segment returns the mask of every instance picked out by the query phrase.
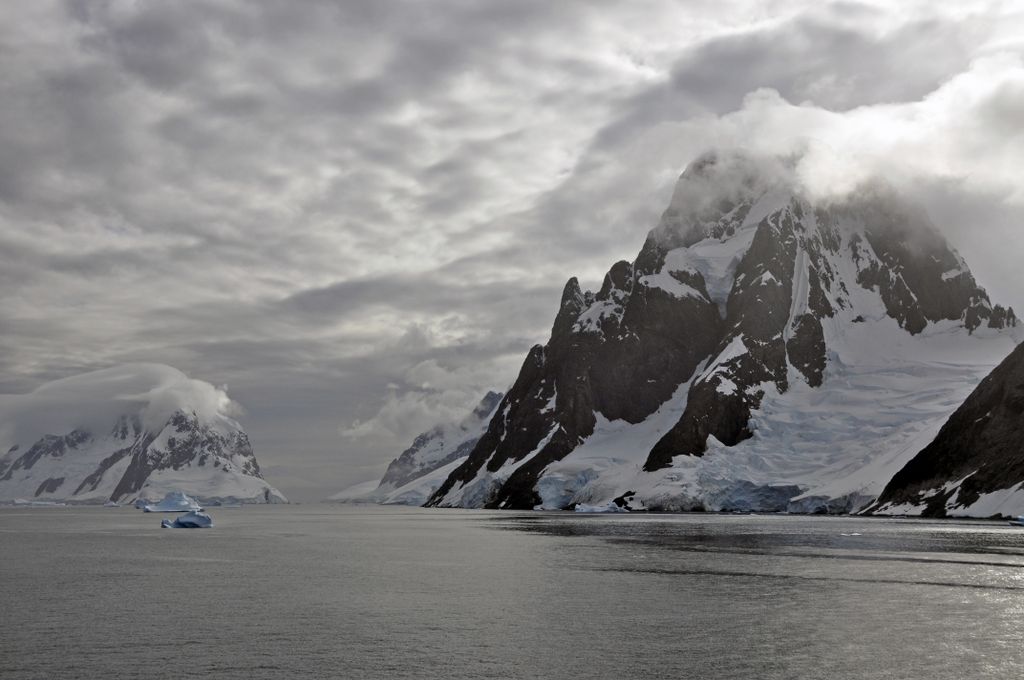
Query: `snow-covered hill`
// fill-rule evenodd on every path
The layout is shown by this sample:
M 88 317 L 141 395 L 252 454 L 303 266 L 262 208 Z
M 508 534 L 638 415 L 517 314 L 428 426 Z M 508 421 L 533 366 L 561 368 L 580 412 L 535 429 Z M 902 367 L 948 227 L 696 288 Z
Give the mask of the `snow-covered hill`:
M 487 393 L 471 413 L 457 423 L 440 424 L 416 437 L 412 445 L 391 462 L 381 480 L 354 485 L 332 496 L 327 500 L 339 502 L 422 505 L 456 467 L 466 459 L 485 430 L 503 395 L 492 391 Z
M 988 372 L 1013 349 L 1016 321 L 1013 311 L 992 304 L 963 261 L 930 222 L 927 213 L 879 182 L 839 199 L 814 199 L 801 189 L 786 160 L 756 158 L 737 153 L 711 153 L 693 162 L 681 176 L 671 203 L 634 262 L 615 263 L 598 293 L 582 292 L 574 278 L 567 283 L 549 341 L 530 350 L 518 377 L 467 460 L 456 468 L 429 500 L 429 505 L 514 508 L 624 505 L 662 509 L 851 511 L 871 502 L 895 473 L 935 436 L 943 422 Z
M 142 498 L 156 501 L 170 491 L 182 491 L 207 503 L 212 501 L 285 502 L 285 498 L 263 479 L 246 434 L 231 416 L 233 404 L 224 392 L 207 383 L 191 379 L 171 367 L 155 364 L 130 364 L 46 383 L 27 395 L 0 395 L 0 444 L 6 453 L 0 460 L 0 502 L 21 499 L 98 503 Z

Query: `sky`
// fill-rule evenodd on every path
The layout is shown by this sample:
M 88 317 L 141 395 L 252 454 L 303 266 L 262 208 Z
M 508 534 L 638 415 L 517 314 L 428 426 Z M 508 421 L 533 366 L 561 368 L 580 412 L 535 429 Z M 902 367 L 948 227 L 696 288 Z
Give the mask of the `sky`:
M 823 195 L 845 191 L 869 175 L 882 174 L 922 203 L 995 301 L 1024 309 L 1019 262 L 1024 253 L 1024 9 L 1016 2 L 516 1 L 154 2 L 42 1 L 0 5 L 0 382 L 0 394 L 23 394 L 49 381 L 130 362 L 160 362 L 225 390 L 237 405 L 267 479 L 294 500 L 315 500 L 374 477 L 423 429 L 462 416 L 489 390 L 506 388 L 530 346 L 546 340 L 567 277 L 595 289 L 612 262 L 635 257 L 687 162 L 711 147 L 805 153 L 800 172 L 808 188 Z

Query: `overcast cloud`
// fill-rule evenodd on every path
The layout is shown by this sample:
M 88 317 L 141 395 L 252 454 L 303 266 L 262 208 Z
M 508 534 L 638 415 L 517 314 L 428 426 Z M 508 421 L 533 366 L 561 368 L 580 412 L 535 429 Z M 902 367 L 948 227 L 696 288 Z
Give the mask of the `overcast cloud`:
M 0 348 L 0 393 L 26 392 L 46 381 L 130 361 L 162 362 L 230 391 L 269 480 L 294 499 L 315 499 L 377 475 L 416 433 L 444 418 L 461 416 L 489 388 L 504 389 L 530 345 L 546 340 L 562 285 L 571 274 L 593 287 L 613 261 L 634 258 L 687 162 L 710 145 L 737 146 L 772 152 L 809 148 L 799 171 L 814 192 L 839 192 L 866 174 L 881 172 L 919 197 L 995 299 L 1024 308 L 1019 262 L 1024 254 L 1024 12 L 1012 2 L 510 2 L 81 2 L 10 3 L 0 8 Z

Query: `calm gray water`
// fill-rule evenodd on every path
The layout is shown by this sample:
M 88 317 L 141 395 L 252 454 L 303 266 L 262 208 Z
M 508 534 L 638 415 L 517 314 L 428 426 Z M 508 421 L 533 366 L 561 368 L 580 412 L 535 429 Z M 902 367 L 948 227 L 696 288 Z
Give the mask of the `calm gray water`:
M 791 678 L 1020 678 L 1024 669 L 1024 531 L 997 524 L 761 516 L 579 516 L 568 513 L 500 513 L 317 505 L 216 510 L 213 530 L 159 530 L 159 517 L 127 508 L 0 508 L 0 677 L 7 678 Z

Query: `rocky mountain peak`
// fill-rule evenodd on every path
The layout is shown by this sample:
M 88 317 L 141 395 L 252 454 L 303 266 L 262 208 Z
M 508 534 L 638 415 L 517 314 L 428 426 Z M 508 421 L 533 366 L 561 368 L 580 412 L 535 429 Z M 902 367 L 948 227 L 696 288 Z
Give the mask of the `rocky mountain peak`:
M 614 263 L 596 294 L 581 290 L 575 277 L 567 282 L 549 342 L 530 351 L 519 377 L 467 461 L 447 479 L 430 501 L 435 504 L 481 503 L 494 507 L 532 507 L 538 502 L 537 481 L 548 466 L 568 455 L 593 433 L 599 419 L 639 424 L 664 405 L 684 384 L 689 383 L 682 416 L 651 448 L 643 466 L 648 472 L 664 468 L 678 455 L 702 456 L 710 440 L 732 447 L 754 436 L 749 422 L 768 391 L 782 395 L 798 380 L 815 389 L 827 379 L 829 353 L 854 323 L 892 321 L 911 337 L 938 323 L 972 332 L 984 325 L 997 330 L 1017 323 L 1012 311 L 992 305 L 958 254 L 951 248 L 923 211 L 882 183 L 873 183 L 841 199 L 811 200 L 793 179 L 792 160 L 720 152 L 703 155 L 684 170 L 668 207 L 634 261 Z

